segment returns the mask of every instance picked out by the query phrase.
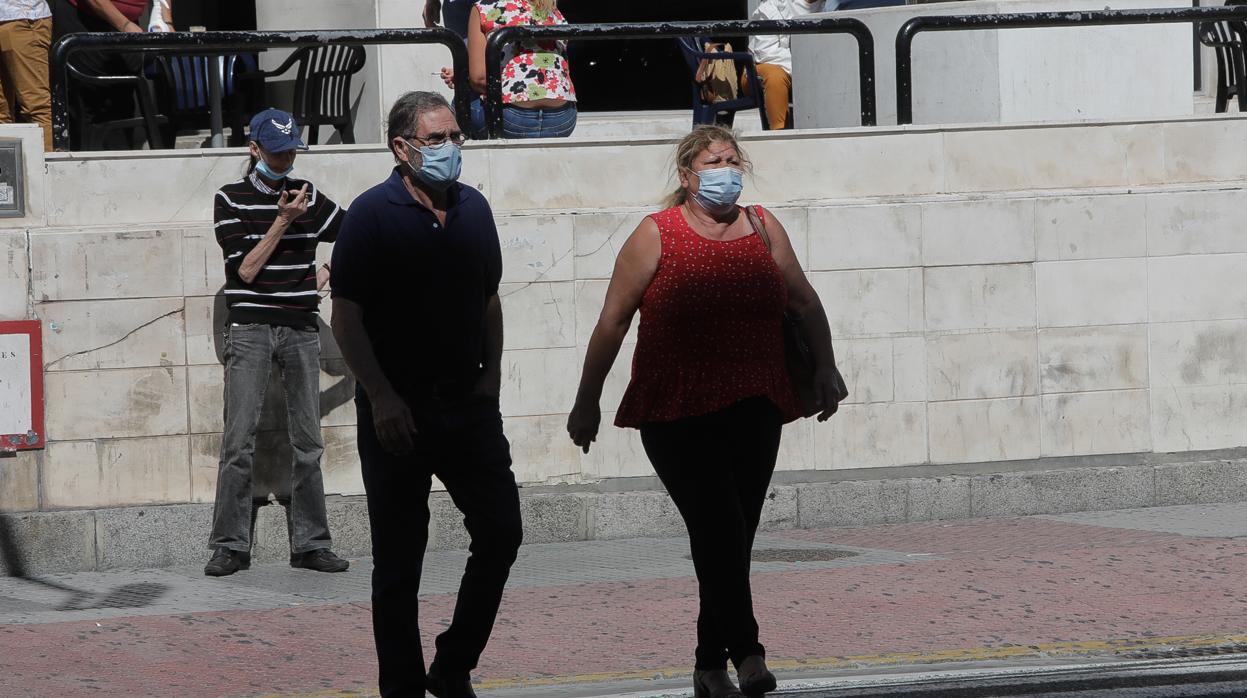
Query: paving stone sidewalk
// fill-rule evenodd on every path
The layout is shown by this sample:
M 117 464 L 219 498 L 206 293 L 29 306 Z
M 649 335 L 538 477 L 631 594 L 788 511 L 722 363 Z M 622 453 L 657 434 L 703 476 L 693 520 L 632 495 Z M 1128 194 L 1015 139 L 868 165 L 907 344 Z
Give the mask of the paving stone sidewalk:
M 794 676 L 834 675 L 864 668 L 949 661 L 1022 662 L 1056 656 L 1133 656 L 1148 650 L 1247 642 L 1247 504 L 1222 504 L 1041 517 L 1008 518 L 778 532 L 759 537 L 754 573 L 755 603 L 772 664 Z M 376 696 L 369 603 L 369 560 L 357 559 L 348 573 L 333 576 L 269 564 L 222 579 L 205 579 L 200 568 L 99 572 L 0 580 L 0 696 Z M 588 696 L 685 685 L 691 666 L 696 589 L 685 539 L 641 539 L 524 546 L 488 651 L 475 676 L 483 696 Z M 426 645 L 448 622 L 466 553 L 429 553 L 421 596 Z

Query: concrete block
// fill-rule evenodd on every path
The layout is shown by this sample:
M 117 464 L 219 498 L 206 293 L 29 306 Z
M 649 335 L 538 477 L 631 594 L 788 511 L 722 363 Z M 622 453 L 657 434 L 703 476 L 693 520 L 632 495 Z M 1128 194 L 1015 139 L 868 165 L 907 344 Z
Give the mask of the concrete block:
M 213 192 L 226 183 L 238 180 L 246 161 L 237 151 L 208 155 L 196 151 L 177 157 L 152 157 L 148 154 L 128 153 L 97 157 L 48 160 L 47 181 L 50 192 L 82 191 L 78 197 L 50 196 L 48 202 L 48 225 L 67 227 L 98 224 L 103 219 L 114 225 L 131 225 L 157 221 L 206 221 L 212 218 Z
M 815 425 L 815 447 L 821 458 L 829 458 L 832 468 L 848 469 L 920 464 L 928 461 L 928 430 L 926 408 L 923 403 L 876 403 L 865 405 L 842 405 L 828 424 Z
M 1153 137 L 1157 146 L 1163 147 L 1165 171 L 1165 182 L 1212 182 L 1238 180 L 1247 177 L 1247 164 L 1225 149 L 1224 144 L 1238 141 L 1243 138 L 1243 126 L 1231 120 L 1224 121 L 1200 119 L 1161 124 L 1162 136 L 1158 138 Z
M 590 538 L 599 540 L 646 537 L 674 537 L 687 535 L 687 529 L 674 503 L 665 491 L 635 491 L 596 497 L 590 501 L 588 515 Z
M 973 476 L 971 484 L 972 503 L 971 512 L 974 517 L 1020 516 L 1038 514 L 1050 514 L 1079 511 L 1097 511 L 1145 507 L 1154 504 L 1151 466 L 1138 466 L 1021 472 Z
M 331 498 L 327 503 L 327 515 L 333 548 L 340 556 L 352 558 L 371 556 L 371 533 L 366 500 L 360 496 L 350 498 Z
M 765 530 L 789 530 L 799 528 L 800 522 L 797 487 L 793 486 L 772 486 L 767 494 L 761 518 L 760 529 Z
M 573 138 L 535 148 L 519 142 L 511 144 L 490 144 L 487 189 L 494 211 L 550 209 L 633 207 L 659 201 L 674 185 L 674 180 L 669 180 L 672 145 L 668 142 L 638 141 L 617 145 L 596 145 L 589 147 Z M 534 178 L 532 172 L 558 173 L 550 177 Z M 466 161 L 478 156 L 478 152 L 470 151 Z M 578 186 L 568 187 L 566 182 L 576 182 Z M 614 165 L 602 167 L 607 161 Z
M 932 268 L 924 270 L 924 297 L 926 330 L 933 331 L 1034 327 L 1036 323 L 1035 308 L 1035 283 L 1031 264 L 1014 264 L 1008 265 L 974 266 Z
M 1046 327 L 1102 325 L 1145 323 L 1148 318 L 1148 273 L 1145 259 L 1119 259 L 1039 263 L 1035 265 L 1039 326 Z
M 921 330 L 923 306 L 922 269 L 882 269 L 835 272 L 816 272 L 808 275 L 828 314 L 833 336 L 838 337 L 912 332 Z
M 928 399 L 935 401 L 1034 395 L 1038 389 L 1037 333 L 1033 330 L 937 335 L 926 337 Z
M 823 469 L 831 467 L 830 459 L 824 458 L 816 450 L 814 433 L 816 421 L 812 419 L 802 419 L 784 425 L 776 464 L 776 471 L 807 471 L 819 469 L 821 460 Z
M 1155 256 L 1247 252 L 1247 242 L 1241 234 L 1241 213 L 1247 202 L 1247 189 L 1231 189 L 1218 191 L 1195 191 L 1155 193 L 1146 196 L 1147 223 L 1146 227 L 1148 255 Z
M 564 542 L 586 540 L 588 533 L 588 502 L 593 496 L 579 493 L 541 494 L 525 495 L 521 493 L 520 501 L 521 513 L 524 529 L 524 542 L 530 544 Z
M 182 229 L 182 269 L 185 294 L 189 296 L 214 296 L 220 293 L 225 286 L 224 254 L 215 236 L 215 230 L 212 226 Z
M 187 433 L 187 405 L 186 371 L 184 367 L 122 369 L 86 372 L 50 373 L 45 376 L 47 432 L 50 438 L 61 440 L 130 437 L 181 434 Z
M 1162 465 L 1155 466 L 1156 506 L 1213 503 L 1236 502 L 1247 500 L 1247 463 L 1241 460 L 1226 460 Z
M 32 286 L 36 302 L 97 299 L 179 297 L 184 295 L 182 277 L 175 271 L 182 268 L 180 229 L 69 233 L 37 231 L 31 233 Z M 97 222 L 101 214 L 97 211 L 91 222 Z
M 886 205 L 819 207 L 808 209 L 810 269 L 817 271 L 915 267 L 922 265 L 922 205 L 888 204 Z
M 575 256 L 575 278 L 580 280 L 597 279 L 607 279 L 611 277 L 618 252 L 649 211 L 636 211 L 589 213 L 577 213 L 572 216 Z
M 563 415 L 542 415 L 542 416 L 508 417 L 504 419 L 504 431 L 511 444 L 512 468 L 519 483 L 543 483 L 549 480 L 565 480 L 580 475 L 581 454 L 569 437 L 566 428 L 567 417 Z
M 574 277 L 573 239 L 571 219 L 566 216 L 508 216 L 497 219 L 499 239 L 502 248 L 503 268 L 502 282 L 513 283 L 571 281 Z
M 808 207 L 800 206 L 772 206 L 766 208 L 784 229 L 788 236 L 791 245 L 802 269 L 807 271 L 811 268 L 810 263 L 808 224 Z
M 1179 452 L 1241 447 L 1247 445 L 1247 421 L 1242 418 L 1247 412 L 1247 385 L 1222 385 L 1193 387 L 1166 387 L 1154 386 L 1150 392 L 1152 400 L 1152 441 L 1156 452 Z
M 1150 326 L 1150 356 L 1151 378 L 1153 387 L 1194 386 L 1212 386 L 1247 383 L 1247 320 L 1227 320 L 1223 321 L 1179 323 L 1155 323 Z
M 359 456 L 357 446 L 357 428 L 353 426 L 347 426 L 322 428 L 322 437 L 325 447 L 322 459 L 322 473 L 326 495 L 358 496 L 365 493 Z
M 930 460 L 934 463 L 964 463 L 1035 458 L 1040 455 L 1040 400 L 1034 397 L 928 403 L 928 418 Z
M 222 435 L 218 433 L 212 434 L 192 434 L 189 438 L 189 450 L 191 486 L 191 503 L 213 503 L 215 499 L 216 486 L 219 469 L 219 461 Z
M 184 317 L 186 337 L 186 364 L 191 365 L 208 365 L 224 363 L 225 328 L 227 323 L 227 312 L 223 295 L 188 297 L 184 299 Z
M 85 370 L 183 365 L 186 361 L 184 307 L 183 299 L 179 297 L 96 301 L 74 301 L 39 304 L 36 311 L 44 323 L 44 347 L 45 371 Z
M 1047 393 L 1148 388 L 1148 372 L 1149 356 L 1148 343 L 1149 327 L 1145 325 L 1123 325 L 1075 328 L 1041 329 L 1038 336 L 1041 390 Z
M 1150 321 L 1158 322 L 1196 321 L 1247 318 L 1247 284 L 1240 283 L 1247 270 L 1247 254 L 1225 254 L 1151 258 L 1147 259 L 1148 297 L 1150 301 Z
M 1037 257 L 1041 261 L 1145 257 L 1148 253 L 1146 229 L 1149 211 L 1146 196 L 1127 194 L 1115 194 L 1037 199 L 1035 212 Z
M 925 266 L 940 266 L 1034 262 L 1036 251 L 1035 224 L 1035 203 L 1033 199 L 1008 199 L 1004 200 L 974 200 L 927 204 L 922 207 L 922 259 Z
M 932 133 L 895 133 L 863 134 L 848 138 L 815 138 L 767 133 L 747 136 L 741 139 L 746 150 L 755 142 L 759 145 L 751 151 L 755 173 L 748 183 L 758 202 L 783 202 L 806 199 L 844 198 L 914 194 L 943 191 L 945 162 L 943 141 Z M 826 163 L 853 163 L 853 166 L 826 167 Z M 669 144 L 661 157 L 670 160 L 671 152 Z M 907 167 L 896 167 L 895 162 L 907 162 Z
M 39 488 L 38 483 L 40 462 L 43 454 L 33 451 L 23 451 L 12 457 L 0 459 L 0 512 L 12 512 L 38 510 L 39 506 Z
M 208 545 L 213 518 L 212 506 L 200 504 L 182 505 L 115 508 L 97 510 L 95 532 L 100 569 L 130 568 L 134 569 L 202 564 L 210 557 Z
M 111 507 L 144 504 L 168 504 L 189 502 L 191 493 L 188 436 L 179 436 L 87 441 L 52 442 L 46 451 L 42 479 L 44 505 L 49 508 Z
M 805 483 L 796 485 L 801 528 L 812 528 L 838 526 L 862 526 L 879 524 L 903 519 L 904 498 L 903 492 L 898 506 L 895 486 L 884 487 L 884 481 L 849 481 L 818 483 Z
M 30 273 L 26 230 L 0 231 L 0 319 L 14 320 L 30 318 Z
M 906 520 L 910 522 L 965 519 L 971 517 L 971 478 L 961 476 L 950 476 L 948 477 L 913 478 L 906 481 L 908 487 L 907 512 Z
M 503 414 L 507 416 L 527 416 L 565 413 L 574 402 L 578 376 L 568 368 L 577 364 L 577 351 L 573 348 L 504 351 L 502 361 L 502 378 L 501 403 Z
M 927 376 L 926 341 L 923 336 L 893 338 L 893 356 L 894 400 L 898 402 L 925 402 L 928 398 Z
M 851 391 L 845 403 L 871 403 L 892 401 L 895 396 L 894 390 L 895 386 L 893 359 L 893 341 L 889 338 L 870 339 L 844 339 L 835 342 L 836 363 Z
M 946 165 L 946 191 L 990 191 L 1033 190 L 1135 185 L 1194 180 L 1167 177 L 1169 144 L 1160 142 L 1150 128 L 1130 123 L 1104 128 L 1076 125 L 979 131 L 950 132 L 943 134 Z M 1076 161 L 1086 165 L 1070 172 L 1069 163 Z M 985 159 L 984 152 L 993 154 Z
M 555 283 L 505 284 L 499 289 L 505 325 L 504 339 L 507 350 L 534 349 L 576 346 L 577 317 L 576 312 L 576 283 L 569 281 Z
M 15 556 L 28 575 L 33 575 L 96 569 L 95 528 L 94 512 L 88 511 L 11 514 L 0 517 L 0 524 L 6 527 L 9 535 L 15 544 Z M 7 556 L 0 556 L 0 570 L 11 576 L 15 570 L 8 568 Z
M 653 476 L 654 472 L 642 445 L 639 430 L 631 428 L 620 428 L 613 426 L 616 413 L 612 411 L 603 413 L 597 441 L 593 443 L 589 453 L 580 455 L 580 471 L 585 479 L 601 479 L 625 477 Z
M 1147 390 L 1129 390 L 1047 395 L 1043 396 L 1043 423 L 1041 437 L 1041 455 L 1046 457 L 1120 453 L 1135 453 L 1151 451 L 1150 397 Z

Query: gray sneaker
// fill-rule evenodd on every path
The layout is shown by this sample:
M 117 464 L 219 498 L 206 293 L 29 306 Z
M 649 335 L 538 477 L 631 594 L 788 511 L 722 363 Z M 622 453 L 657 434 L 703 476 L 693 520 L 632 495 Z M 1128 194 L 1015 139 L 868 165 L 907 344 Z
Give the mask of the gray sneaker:
M 322 572 L 343 572 L 349 568 L 349 562 L 339 557 L 328 549 L 317 549 L 303 553 L 291 555 L 290 562 L 291 567 L 309 569 Z

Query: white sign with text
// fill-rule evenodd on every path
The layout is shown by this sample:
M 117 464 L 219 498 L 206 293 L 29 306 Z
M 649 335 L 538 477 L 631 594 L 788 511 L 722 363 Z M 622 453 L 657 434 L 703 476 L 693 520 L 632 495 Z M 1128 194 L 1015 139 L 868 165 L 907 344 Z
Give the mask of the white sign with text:
M 0 334 L 0 434 L 24 434 L 33 428 L 33 417 L 31 413 L 32 397 L 30 343 L 30 336 L 25 334 Z

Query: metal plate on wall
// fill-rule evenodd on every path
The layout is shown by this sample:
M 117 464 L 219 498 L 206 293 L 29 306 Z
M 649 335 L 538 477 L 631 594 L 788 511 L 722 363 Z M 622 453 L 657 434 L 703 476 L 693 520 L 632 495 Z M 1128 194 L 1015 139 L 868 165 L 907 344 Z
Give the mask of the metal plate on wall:
M 2 138 L 0 142 L 0 218 L 24 217 L 25 213 L 25 180 L 22 157 L 22 143 L 20 139 Z

